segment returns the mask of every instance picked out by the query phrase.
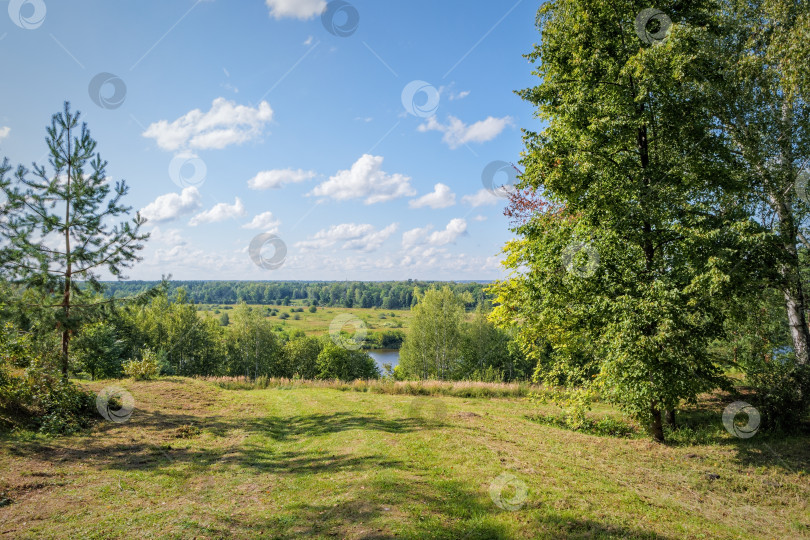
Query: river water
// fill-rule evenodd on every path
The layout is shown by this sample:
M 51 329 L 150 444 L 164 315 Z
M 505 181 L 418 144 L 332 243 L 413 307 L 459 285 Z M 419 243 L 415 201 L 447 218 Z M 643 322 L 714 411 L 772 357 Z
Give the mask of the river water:
M 383 364 L 390 364 L 392 368 L 398 364 L 399 360 L 399 349 L 373 349 L 366 352 L 375 360 L 381 371 L 383 370 Z

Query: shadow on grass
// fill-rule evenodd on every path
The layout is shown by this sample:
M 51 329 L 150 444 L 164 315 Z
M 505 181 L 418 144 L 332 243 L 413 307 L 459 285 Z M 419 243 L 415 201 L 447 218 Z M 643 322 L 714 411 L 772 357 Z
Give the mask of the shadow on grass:
M 182 414 L 139 411 L 129 423 L 119 424 L 108 422 L 99 423 L 89 436 L 54 439 L 7 439 L 8 452 L 13 455 L 60 463 L 82 462 L 91 463 L 102 468 L 121 470 L 159 470 L 179 463 L 207 467 L 219 464 L 235 464 L 241 467 L 283 474 L 324 473 L 401 466 L 400 462 L 377 455 L 356 456 L 308 451 L 279 451 L 271 445 L 246 442 L 240 439 L 238 444 L 227 445 L 227 438 L 235 431 L 249 436 L 256 435 L 275 441 L 296 441 L 351 430 L 399 433 L 435 428 L 439 425 L 408 418 L 388 419 L 376 415 L 344 413 L 301 415 L 289 417 L 272 416 L 246 420 L 218 416 L 201 418 Z M 179 435 L 187 425 L 195 425 L 212 436 L 201 444 L 188 445 Z M 187 470 L 188 475 L 196 474 L 194 470 Z

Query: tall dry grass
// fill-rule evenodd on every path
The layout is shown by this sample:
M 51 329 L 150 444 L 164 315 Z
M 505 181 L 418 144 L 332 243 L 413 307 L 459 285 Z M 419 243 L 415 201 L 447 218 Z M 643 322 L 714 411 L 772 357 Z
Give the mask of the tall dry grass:
M 369 392 L 384 394 L 417 395 L 436 395 L 458 397 L 528 397 L 531 393 L 540 391 L 540 387 L 523 382 L 513 383 L 494 383 L 470 381 L 444 381 L 432 380 L 416 381 L 362 380 L 347 382 L 336 380 L 305 380 L 301 379 L 260 377 L 252 379 L 241 376 L 235 377 L 198 377 L 222 388 L 230 390 L 313 388 L 328 388 L 344 391 Z

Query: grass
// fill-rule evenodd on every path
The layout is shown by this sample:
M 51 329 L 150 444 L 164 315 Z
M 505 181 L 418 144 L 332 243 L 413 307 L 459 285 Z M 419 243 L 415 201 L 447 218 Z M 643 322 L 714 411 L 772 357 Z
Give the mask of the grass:
M 0 441 L 0 501 L 0 535 L 12 538 L 114 538 L 137 537 L 186 538 L 446 538 L 451 539 L 538 538 L 810 538 L 808 465 L 810 450 L 808 437 L 735 439 L 718 427 L 704 444 L 658 445 L 643 437 L 617 438 L 570 431 L 531 419 L 556 413 L 556 408 L 519 398 L 474 398 L 365 391 L 344 391 L 324 385 L 290 384 L 250 390 L 228 390 L 209 380 L 168 378 L 150 382 L 106 381 L 89 384 L 96 391 L 111 383 L 126 387 L 135 398 L 136 410 L 128 423 L 101 422 L 87 434 L 51 439 L 24 433 L 5 434 Z M 593 414 L 617 414 L 601 404 Z
M 354 315 L 359 318 L 365 323 L 369 337 L 385 330 L 401 330 L 406 336 L 409 331 L 412 314 L 411 310 L 387 310 L 370 308 L 317 307 L 316 313 L 310 313 L 303 304 L 287 306 L 251 305 L 260 309 L 273 308 L 278 310 L 278 314 L 267 318 L 285 330 L 289 331 L 299 329 L 309 336 L 319 336 L 328 333 L 331 322 L 339 315 L 344 314 Z M 227 309 L 224 305 L 200 305 L 199 313 L 203 316 L 208 316 L 218 318 L 224 313 L 232 314 L 232 309 Z M 356 330 L 354 326 L 346 325 L 345 330 L 353 335 Z M 285 312 L 291 317 L 283 320 L 277 315 Z M 469 321 L 474 317 L 474 313 L 467 313 L 465 318 Z M 303 308 L 303 312 L 291 312 L 290 308 Z M 299 315 L 299 320 L 293 320 L 294 315 Z M 215 309 L 221 310 L 219 314 L 214 313 Z

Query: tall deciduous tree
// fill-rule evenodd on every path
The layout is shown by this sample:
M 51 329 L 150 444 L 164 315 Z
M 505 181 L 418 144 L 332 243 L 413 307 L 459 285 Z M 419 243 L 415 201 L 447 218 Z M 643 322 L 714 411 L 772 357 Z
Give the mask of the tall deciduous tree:
M 459 359 L 461 340 L 461 325 L 464 314 L 463 301 L 446 286 L 441 289 L 429 289 L 418 299 L 418 303 L 412 308 L 413 316 L 410 322 L 410 332 L 403 345 L 401 352 L 400 364 L 407 375 L 413 377 L 426 378 L 437 377 L 442 380 L 451 377 L 455 366 Z
M 522 237 L 506 246 L 512 279 L 502 284 L 495 319 L 518 328 L 526 346 L 547 341 L 555 348 L 555 359 L 572 380 L 594 388 L 648 424 L 654 439 L 664 440 L 663 416 L 704 391 L 723 383 L 721 372 L 706 350 L 707 343 L 722 332 L 722 299 L 734 285 L 728 273 L 752 226 L 737 196 L 741 188 L 722 160 L 727 150 L 696 89 L 702 82 L 684 76 L 684 66 L 702 60 L 693 52 L 712 10 L 695 3 L 658 6 L 676 22 L 665 41 L 653 41 L 637 26 L 644 4 L 631 1 L 561 0 L 541 6 L 538 21 L 543 40 L 527 58 L 536 63 L 540 84 L 518 93 L 537 108 L 537 114 L 548 126 L 541 132 L 527 132 L 522 188 L 532 188 L 549 204 L 515 231 Z
M 33 164 L 33 173 L 22 166 L 18 167 L 13 183 L 0 178 L 0 185 L 7 198 L 8 213 L 1 232 L 4 243 L 3 271 L 11 279 L 29 288 L 40 290 L 46 301 L 38 307 L 57 308 L 57 325 L 61 338 L 61 368 L 64 378 L 68 375 L 69 344 L 72 334 L 99 304 L 91 295 L 100 291 L 99 274 L 103 270 L 120 279 L 126 278 L 122 272 L 140 258 L 136 255 L 149 235 L 139 232 L 145 220 L 137 213 L 133 219 L 111 224 L 115 220 L 130 213 L 131 209 L 121 203 L 129 188 L 124 181 L 116 181 L 113 187 L 106 173 L 107 162 L 102 160 L 86 125 L 79 123 L 80 113 L 73 113 L 66 101 L 63 111 L 54 115 L 47 131 L 50 167 Z M 0 169 L 0 176 L 4 176 L 4 169 Z
M 771 238 L 777 261 L 771 283 L 782 293 L 797 362 L 800 366 L 810 364 L 810 334 L 807 323 L 808 295 L 800 277 L 799 245 L 810 246 L 804 232 L 810 207 L 810 121 L 810 74 L 807 68 L 810 57 L 810 3 L 792 0 L 722 0 L 716 11 L 716 28 L 705 45 L 713 54 L 714 65 L 711 72 L 720 74 L 707 89 L 712 97 L 709 114 L 713 115 L 724 134 L 731 152 L 729 166 L 737 168 L 756 197 L 756 205 L 751 210 L 772 233 Z

